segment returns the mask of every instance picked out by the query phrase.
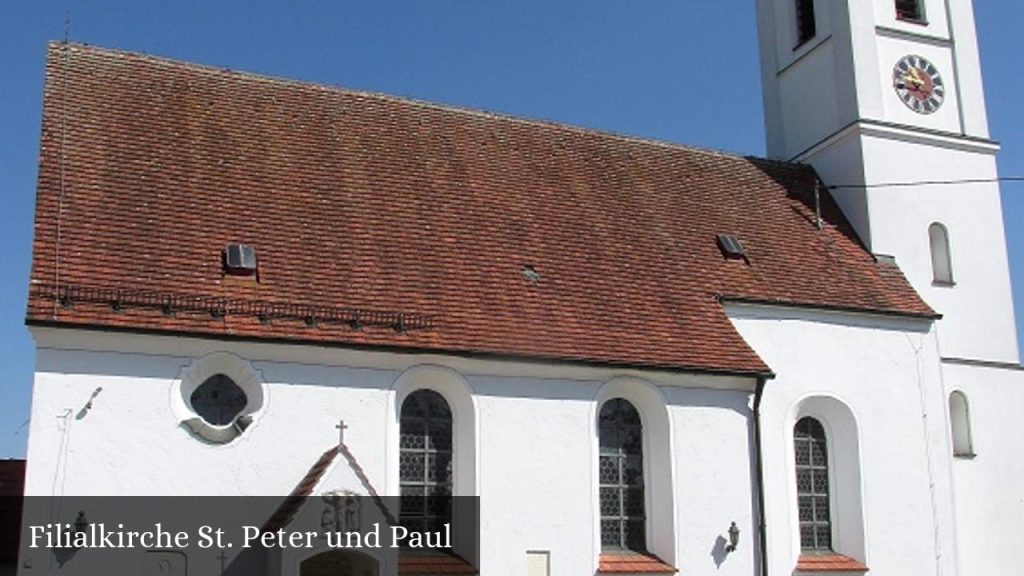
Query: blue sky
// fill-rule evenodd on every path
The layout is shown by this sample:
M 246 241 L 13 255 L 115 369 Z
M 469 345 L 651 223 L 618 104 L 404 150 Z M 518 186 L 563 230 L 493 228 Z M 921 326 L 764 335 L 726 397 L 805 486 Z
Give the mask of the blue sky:
M 24 456 L 34 360 L 33 343 L 23 321 L 29 272 L 45 43 L 63 38 L 65 12 L 70 7 L 72 41 L 151 54 L 223 67 L 565 123 L 746 154 L 764 155 L 763 123 L 753 0 L 626 1 L 584 0 L 451 1 L 443 0 L 353 2 L 325 1 L 262 2 L 233 0 L 151 1 L 86 1 L 3 0 L 0 5 L 0 218 L 5 242 L 0 243 L 0 354 L 0 458 Z M 1021 106 L 1024 78 L 1019 66 L 1019 24 L 1024 21 L 1024 3 L 1008 0 L 977 0 L 975 5 L 992 136 L 1004 145 L 998 161 L 1003 176 L 1024 176 L 1024 113 Z M 1014 282 L 1018 328 L 1024 319 L 1024 186 L 1020 184 L 1003 184 L 1003 207 Z

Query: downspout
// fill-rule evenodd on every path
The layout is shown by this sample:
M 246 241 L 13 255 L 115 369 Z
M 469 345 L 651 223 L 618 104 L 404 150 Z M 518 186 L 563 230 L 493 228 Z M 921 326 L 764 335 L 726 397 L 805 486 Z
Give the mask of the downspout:
M 766 376 L 758 376 L 753 406 L 753 415 L 755 459 L 757 482 L 758 526 L 758 541 L 760 560 L 760 569 L 759 576 L 769 576 L 767 554 L 767 533 L 763 460 L 761 434 L 761 418 L 760 407 L 767 378 Z

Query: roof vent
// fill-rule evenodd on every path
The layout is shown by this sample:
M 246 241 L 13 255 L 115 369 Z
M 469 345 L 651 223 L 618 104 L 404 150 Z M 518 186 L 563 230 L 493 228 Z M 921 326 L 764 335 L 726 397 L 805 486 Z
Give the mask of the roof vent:
M 736 236 L 729 234 L 719 234 L 717 237 L 718 244 L 724 255 L 730 259 L 741 259 L 746 260 L 747 256 L 744 248 Z
M 523 276 L 531 283 L 536 283 L 540 281 L 541 276 L 539 272 L 531 265 L 527 265 L 523 267 L 522 272 Z
M 223 261 L 225 272 L 232 275 L 247 276 L 255 275 L 257 270 L 257 261 L 255 251 L 253 247 L 242 244 L 230 244 L 224 249 L 223 256 Z

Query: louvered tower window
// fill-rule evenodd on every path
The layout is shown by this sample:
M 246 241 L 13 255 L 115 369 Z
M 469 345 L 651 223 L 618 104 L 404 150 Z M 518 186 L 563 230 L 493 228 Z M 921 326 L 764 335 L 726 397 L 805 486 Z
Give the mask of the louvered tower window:
M 902 20 L 908 20 L 918 22 L 924 22 L 924 14 L 921 0 L 895 0 L 896 13 L 898 18 Z
M 452 467 L 452 413 L 446 400 L 439 394 L 431 390 L 419 390 L 409 395 L 402 404 L 400 420 L 400 486 L 401 502 L 400 523 L 411 531 L 437 531 L 443 529 L 443 524 L 451 521 Z
M 816 32 L 816 26 L 814 8 L 814 0 L 796 0 L 797 44 L 802 44 L 815 36 Z
M 645 517 L 642 439 L 642 426 L 639 414 L 632 404 L 622 399 L 613 399 L 603 405 L 598 419 L 600 444 L 599 478 L 602 549 L 645 551 Z
M 794 429 L 794 436 L 798 505 L 801 546 L 804 551 L 828 551 L 832 549 L 828 457 L 824 427 L 815 418 L 805 417 L 798 421 Z

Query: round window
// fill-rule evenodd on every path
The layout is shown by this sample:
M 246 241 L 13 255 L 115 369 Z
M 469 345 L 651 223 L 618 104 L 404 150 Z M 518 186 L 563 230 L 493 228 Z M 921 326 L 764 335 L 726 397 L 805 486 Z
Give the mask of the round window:
M 226 444 L 243 434 L 266 409 L 266 390 L 259 372 L 255 371 L 250 363 L 235 355 L 223 352 L 215 352 L 197 359 L 183 369 L 176 385 L 172 387 L 171 408 L 179 424 L 188 430 L 199 439 L 216 444 Z
M 231 423 L 246 407 L 248 399 L 244 390 L 240 387 L 229 377 L 223 374 L 217 374 L 208 378 L 191 393 L 190 401 L 193 411 L 207 423 L 214 426 L 224 426 Z

